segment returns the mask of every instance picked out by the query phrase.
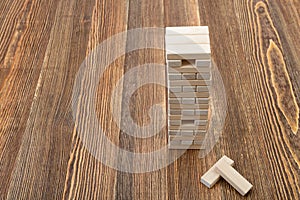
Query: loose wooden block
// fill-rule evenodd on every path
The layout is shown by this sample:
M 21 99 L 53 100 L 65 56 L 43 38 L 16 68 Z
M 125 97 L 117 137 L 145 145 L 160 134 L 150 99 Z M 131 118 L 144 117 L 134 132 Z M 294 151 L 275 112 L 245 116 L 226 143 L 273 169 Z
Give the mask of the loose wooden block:
M 168 60 L 167 63 L 169 67 L 178 67 L 182 65 L 182 60 Z
M 166 27 L 166 35 L 198 35 L 200 34 L 207 35 L 209 34 L 208 26 L 183 26 L 179 27 Z
M 168 35 L 168 37 L 166 37 L 166 44 L 210 44 L 209 34 L 201 35 L 196 34 L 194 35 Z
M 207 60 L 196 60 L 195 65 L 196 63 L 197 68 L 198 67 L 205 68 L 203 67 L 210 68 L 211 66 L 211 60 L 209 59 Z
M 246 194 L 252 189 L 253 185 L 249 182 L 240 174 L 229 164 L 224 160 L 221 160 L 216 166 L 215 171 L 218 173 L 229 183 L 242 195 L 244 196 Z
M 215 169 L 216 169 L 216 167 L 220 162 L 224 161 L 230 165 L 231 167 L 234 163 L 235 162 L 226 156 L 224 156 L 212 166 L 201 178 L 201 182 L 209 188 L 210 188 L 215 185 L 216 182 L 221 178 L 220 174 L 217 173 Z

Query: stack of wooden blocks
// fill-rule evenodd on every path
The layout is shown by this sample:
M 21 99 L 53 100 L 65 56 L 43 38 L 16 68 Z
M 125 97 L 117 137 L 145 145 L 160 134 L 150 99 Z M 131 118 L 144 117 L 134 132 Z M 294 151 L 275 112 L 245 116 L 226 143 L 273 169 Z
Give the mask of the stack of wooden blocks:
M 167 27 L 165 36 L 166 46 L 166 53 L 168 92 L 168 127 L 169 149 L 200 149 L 204 148 L 202 144 L 206 134 L 208 127 L 210 97 L 209 92 L 211 81 L 211 69 L 210 46 L 209 34 L 207 26 L 194 26 L 190 27 Z

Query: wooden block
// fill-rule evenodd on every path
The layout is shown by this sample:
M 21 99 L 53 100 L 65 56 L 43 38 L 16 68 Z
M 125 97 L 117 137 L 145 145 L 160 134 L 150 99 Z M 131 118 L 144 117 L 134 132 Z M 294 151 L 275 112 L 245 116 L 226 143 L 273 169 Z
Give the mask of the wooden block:
M 194 135 L 193 132 L 193 130 L 181 130 L 181 136 L 189 136 L 190 137 Z M 188 138 L 187 140 L 189 140 Z
M 197 104 L 209 104 L 209 100 L 210 102 L 209 98 L 197 98 L 195 99 Z
M 211 60 L 209 59 L 207 60 L 197 60 L 196 59 L 195 64 L 197 67 L 206 68 L 210 68 L 211 66 Z
M 181 114 L 186 116 L 193 115 L 195 114 L 194 110 L 183 110 L 182 108 L 181 113 Z
M 182 75 L 180 74 L 175 74 L 169 73 L 168 76 L 169 80 L 181 80 L 182 79 Z
M 195 110 L 195 115 L 201 115 L 208 116 L 208 110 Z
M 202 125 L 196 126 L 193 124 L 191 125 L 172 125 L 168 127 L 170 131 L 171 130 L 197 130 L 206 131 L 207 129 L 207 125 Z
M 201 178 L 201 182 L 209 188 L 210 188 L 219 180 L 221 176 L 215 171 L 216 167 L 221 161 L 225 161 L 226 162 L 230 165 L 232 166 L 234 163 L 235 162 L 226 156 L 224 156 L 212 166 Z
M 207 125 L 208 121 L 206 120 L 194 120 L 194 125 L 196 126 L 200 126 Z
M 199 72 L 201 73 L 197 73 L 197 79 L 200 80 L 211 80 L 211 76 L 210 72 Z
M 181 140 L 181 144 L 184 145 L 192 145 L 193 143 L 193 141 L 192 140 L 188 140 L 188 141 L 183 140 L 182 142 Z
M 208 116 L 206 115 L 196 115 L 190 116 L 174 115 L 169 115 L 169 119 L 172 120 L 207 120 Z
M 209 92 L 210 88 L 209 86 L 196 86 L 197 93 L 198 92 Z
M 208 98 L 209 96 L 209 92 L 181 92 L 177 93 L 170 93 L 169 96 L 170 97 L 187 98 Z M 195 104 L 195 99 L 194 102 Z
M 208 34 L 200 35 L 194 34 L 196 35 L 169 35 L 165 38 L 166 40 L 166 44 L 210 44 L 210 39 Z
M 180 130 L 169 130 L 168 133 L 170 135 L 176 135 L 180 134 Z
M 195 136 L 200 135 L 205 135 L 207 132 L 207 130 L 194 130 L 194 134 Z
M 182 80 L 196 80 L 197 78 L 196 73 L 182 73 Z
M 180 86 L 172 86 L 174 87 L 169 87 L 169 91 L 171 92 L 175 92 L 175 93 L 179 92 L 183 92 L 182 87 Z
M 209 104 L 183 104 L 177 103 L 179 104 L 169 104 L 169 108 L 172 109 L 207 109 L 209 108 Z
M 183 26 L 179 27 L 166 27 L 166 35 L 197 35 L 201 34 L 205 35 L 209 34 L 208 26 Z
M 181 110 L 177 110 L 169 109 L 168 113 L 171 115 L 182 115 L 182 111 Z
M 171 149 L 183 150 L 188 149 L 193 149 L 197 150 L 195 149 L 200 150 L 198 149 L 202 150 L 206 148 L 201 145 L 192 144 L 192 145 L 173 144 L 169 143 L 168 148 Z M 173 142 L 177 142 L 179 141 L 175 141 Z
M 185 92 L 196 92 L 196 87 L 198 86 L 182 86 L 182 91 Z
M 225 160 L 221 160 L 216 166 L 215 171 L 218 173 L 229 183 L 243 196 L 249 192 L 253 186 L 250 182 L 249 182 L 240 174 L 229 164 Z
M 195 67 L 179 67 L 175 68 L 171 67 L 167 70 L 171 73 L 199 73 L 200 71 Z
M 170 86 L 190 86 L 188 85 L 195 86 L 205 86 L 209 84 L 209 81 L 201 80 L 171 80 L 169 83 Z
M 181 103 L 181 98 L 176 99 L 178 98 L 170 98 L 169 96 L 168 100 L 169 104 L 175 103 L 176 104 Z M 194 99 L 194 101 L 195 101 L 195 100 Z
M 169 126 L 175 125 L 176 126 L 180 126 L 181 124 L 181 120 L 169 120 Z
M 168 60 L 167 63 L 169 67 L 178 67 L 182 65 L 182 60 Z
M 184 104 L 195 104 L 195 99 L 197 98 L 182 98 L 181 103 Z
M 178 135 L 180 136 L 176 135 L 171 135 L 173 136 L 169 136 L 169 140 L 172 141 L 179 140 L 184 141 L 182 140 L 189 141 L 195 141 L 193 140 L 200 141 L 204 141 L 202 140 L 206 137 L 200 135 L 196 136 L 190 135 L 192 136 L 185 135 L 187 136 Z
M 176 45 L 170 44 L 166 44 L 166 49 L 167 59 L 173 59 L 171 60 L 178 59 L 210 59 L 211 55 L 210 44 L 186 44 L 182 45 L 174 44 Z

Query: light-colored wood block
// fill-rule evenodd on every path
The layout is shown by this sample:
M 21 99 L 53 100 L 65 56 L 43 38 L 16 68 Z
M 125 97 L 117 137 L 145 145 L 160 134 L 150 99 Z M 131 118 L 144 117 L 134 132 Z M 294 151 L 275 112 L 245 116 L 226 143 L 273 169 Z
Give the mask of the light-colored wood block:
M 174 92 L 183 92 L 183 88 L 180 86 L 173 86 L 175 87 L 171 87 L 170 86 L 169 91 Z
M 185 92 L 196 92 L 196 90 L 197 86 L 182 86 L 182 91 Z
M 194 125 L 197 126 L 202 126 L 207 124 L 209 122 L 206 120 L 194 120 Z
M 187 98 L 208 98 L 209 96 L 209 92 L 182 92 L 178 93 L 170 93 L 169 96 L 170 97 Z M 195 103 L 195 100 L 194 101 Z
M 181 98 L 168 98 L 169 105 L 170 104 L 175 103 L 176 104 L 181 103 Z M 195 100 L 194 99 L 194 101 L 195 101 Z
M 170 86 L 190 86 L 188 85 L 195 86 L 203 86 L 210 85 L 209 82 L 210 81 L 200 80 L 171 80 L 169 83 Z
M 193 124 L 189 125 L 173 125 L 169 126 L 169 130 L 203 130 L 201 131 L 207 130 L 207 125 L 202 125 L 196 126 Z
M 209 98 L 197 98 L 195 99 L 197 104 L 209 104 L 209 100 L 210 102 Z
M 171 141 L 178 140 L 192 141 L 196 140 L 197 141 L 203 141 L 204 138 L 206 138 L 202 135 L 196 135 L 198 136 L 189 135 L 191 136 L 187 135 L 171 135 L 173 136 L 169 136 L 169 140 Z
M 175 44 L 177 45 L 170 44 L 172 45 L 166 44 L 166 49 L 167 59 L 173 60 L 176 59 L 210 59 L 211 55 L 210 44 L 189 44 L 181 45 Z
M 182 150 L 189 149 L 204 150 L 205 148 L 205 146 L 201 145 L 203 144 L 199 145 L 194 144 L 190 145 L 184 145 L 180 144 L 178 145 L 169 143 L 168 148 L 171 149 Z M 173 141 L 176 142 L 181 142 L 179 141 Z
M 207 60 L 196 60 L 195 64 L 197 67 L 206 68 L 210 68 L 211 66 L 211 60 L 209 59 Z
M 195 104 L 195 102 L 196 98 L 182 98 L 181 103 L 184 104 Z
M 180 142 L 182 143 L 180 144 L 185 145 L 192 145 L 193 144 L 193 140 L 184 141 L 186 140 L 184 140 Z
M 189 67 L 183 66 L 185 67 L 175 67 L 177 68 L 173 67 L 171 67 L 167 70 L 171 73 L 198 73 L 200 72 L 197 68 L 192 66 L 193 67 Z
M 181 114 L 186 116 L 189 115 L 194 115 L 195 114 L 194 110 L 181 110 Z
M 169 80 L 181 80 L 182 79 L 182 75 L 180 74 L 176 74 L 178 73 L 174 74 L 170 73 L 168 75 Z
M 240 174 L 229 164 L 225 160 L 221 160 L 216 166 L 215 171 L 219 174 L 229 183 L 242 195 L 244 196 L 246 194 L 252 189 L 253 185 L 249 182 Z
M 197 86 L 196 88 L 197 92 L 209 92 L 210 88 L 209 86 Z
M 182 80 L 196 80 L 197 78 L 197 77 L 196 73 L 182 73 Z
M 168 35 L 166 38 L 166 44 L 210 44 L 210 39 L 208 34 L 200 35 L 197 34 L 193 35 Z
M 205 35 L 209 34 L 208 26 L 183 26 L 179 27 L 166 27 L 166 35 L 192 35 L 196 34 L 197 35 L 201 34 Z
M 169 108 L 172 109 L 207 109 L 209 108 L 209 104 L 183 104 L 177 103 L 179 104 L 169 104 Z
M 169 119 L 172 120 L 207 120 L 208 116 L 206 115 L 196 115 L 190 116 L 174 115 L 169 115 Z
M 195 110 L 195 115 L 202 115 L 207 116 L 208 114 L 208 110 Z
M 211 80 L 211 73 L 209 72 L 199 72 L 201 73 L 197 73 L 197 79 L 200 80 Z
M 169 124 L 168 122 L 169 126 L 175 125 L 176 126 L 180 126 L 181 124 L 181 120 L 169 120 Z
M 181 134 L 180 132 L 181 136 L 193 136 L 193 130 L 181 130 Z
M 167 63 L 169 67 L 178 67 L 182 65 L 182 60 L 168 60 Z
M 221 178 L 220 174 L 217 173 L 215 169 L 216 169 L 216 167 L 220 162 L 224 161 L 230 165 L 231 167 L 234 163 L 235 162 L 226 156 L 224 156 L 214 164 L 201 178 L 201 182 L 209 188 L 213 187 L 217 181 Z

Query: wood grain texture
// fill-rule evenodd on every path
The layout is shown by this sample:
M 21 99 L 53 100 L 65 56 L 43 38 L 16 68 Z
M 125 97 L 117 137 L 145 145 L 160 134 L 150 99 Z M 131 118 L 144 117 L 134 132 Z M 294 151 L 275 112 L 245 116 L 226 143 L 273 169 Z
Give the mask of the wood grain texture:
M 15 0 L 1 0 L 0 6 L 0 199 L 300 199 L 300 136 L 299 132 L 300 74 L 300 25 L 300 2 L 285 0 L 250 0 L 246 1 L 204 0 L 164 0 L 144 1 L 72 0 L 68 1 L 56 0 L 27 0 L 22 2 Z M 153 172 L 134 174 L 117 171 L 102 164 L 86 149 L 78 135 L 72 115 L 72 92 L 76 75 L 81 64 L 88 54 L 103 41 L 117 33 L 142 27 L 191 26 L 209 26 L 211 46 L 213 61 L 220 71 L 226 90 L 228 111 L 222 136 L 215 147 L 205 158 L 198 159 L 199 151 L 190 150 L 167 167 Z M 115 60 L 105 72 L 96 88 L 96 111 L 100 124 L 106 130 L 106 136 L 115 144 L 126 150 L 134 152 L 150 152 L 160 148 L 167 144 L 167 134 L 166 129 L 154 136 L 146 139 L 136 138 L 127 134 L 118 127 L 128 119 L 123 99 L 129 96 L 128 88 L 144 80 L 165 80 L 164 72 L 139 69 L 139 75 L 136 79 L 124 78 L 121 84 L 123 88 L 121 96 L 113 104 L 121 116 L 120 121 L 114 121 L 110 104 L 113 89 L 122 76 L 138 66 L 149 62 L 163 64 L 166 58 L 162 50 L 146 49 L 125 53 L 131 43 L 140 44 L 143 39 L 127 38 L 124 44 L 119 44 L 124 49 L 124 55 Z M 224 181 L 220 181 L 210 190 L 200 183 L 200 178 L 224 153 L 235 161 L 235 168 L 253 184 L 253 190 L 243 198 Z M 155 104 L 166 107 L 166 89 L 160 85 L 150 84 L 138 89 L 131 98 L 130 115 L 138 125 L 147 125 L 150 120 L 148 114 L 150 107 Z M 157 44 L 164 43 L 162 37 L 148 38 Z M 156 113 L 154 120 L 162 121 L 165 116 Z M 130 161 L 111 154 L 122 162 L 133 165 Z M 105 54 L 109 57 L 112 52 L 109 48 Z M 89 116 L 85 116 L 88 124 Z

